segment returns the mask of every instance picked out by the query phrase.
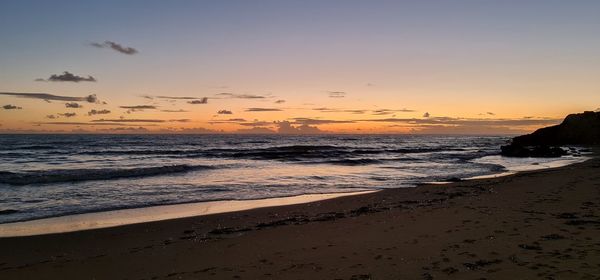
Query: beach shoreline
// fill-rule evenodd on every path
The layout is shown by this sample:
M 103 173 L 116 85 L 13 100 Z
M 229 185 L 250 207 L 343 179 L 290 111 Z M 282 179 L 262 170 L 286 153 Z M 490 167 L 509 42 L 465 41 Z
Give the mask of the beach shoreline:
M 256 199 L 206 201 L 150 206 L 138 208 L 131 208 L 75 214 L 6 223 L 0 223 L 0 238 L 53 234 L 113 227 L 191 217 L 242 211 L 266 207 L 275 207 L 306 203 L 354 195 L 358 195 L 385 190 L 386 189 L 364 190 L 353 192 L 323 193 L 312 193 L 297 195 Z M 497 173 L 459 179 L 462 181 L 495 178 L 513 175 L 521 172 L 534 171 L 562 167 L 586 161 L 589 157 L 584 156 L 579 158 L 564 159 L 546 163 L 542 165 L 530 166 L 524 165 Z M 449 184 L 453 181 L 437 181 L 423 183 L 434 185 Z M 412 187 L 417 187 L 424 184 L 418 184 Z
M 334 279 L 442 278 L 481 276 L 490 279 L 503 279 L 511 275 L 537 278 L 562 276 L 582 278 L 599 273 L 600 245 L 594 238 L 600 230 L 600 212 L 597 208 L 600 160 L 595 156 L 584 162 L 556 168 L 522 172 L 502 177 L 470 180 L 441 185 L 424 185 L 413 188 L 392 189 L 366 194 L 285 206 L 280 206 L 74 232 L 23 237 L 0 238 L 0 246 L 5 249 L 0 257 L 0 276 L 10 279 L 46 278 L 81 279 L 138 278 L 225 279 L 239 278 Z

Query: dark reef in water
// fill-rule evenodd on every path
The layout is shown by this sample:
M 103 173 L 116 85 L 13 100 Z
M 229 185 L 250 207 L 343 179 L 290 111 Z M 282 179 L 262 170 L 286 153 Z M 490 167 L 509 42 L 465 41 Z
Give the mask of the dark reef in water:
M 600 144 L 600 112 L 587 111 L 583 113 L 568 115 L 561 124 L 539 129 L 531 134 L 515 137 L 510 144 L 502 147 L 502 155 L 514 157 L 559 157 L 567 153 L 560 146 L 567 145 L 596 145 Z

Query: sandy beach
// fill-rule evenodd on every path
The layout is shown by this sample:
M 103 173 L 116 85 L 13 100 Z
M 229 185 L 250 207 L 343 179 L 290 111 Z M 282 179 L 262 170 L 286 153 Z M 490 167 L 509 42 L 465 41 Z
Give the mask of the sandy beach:
M 558 168 L 527 172 L 496 178 L 471 180 L 443 185 L 425 185 L 414 188 L 394 189 L 303 204 L 274 207 L 59 234 L 0 239 L 0 279 L 515 279 L 599 279 L 600 271 L 600 159 L 595 157 L 585 162 Z

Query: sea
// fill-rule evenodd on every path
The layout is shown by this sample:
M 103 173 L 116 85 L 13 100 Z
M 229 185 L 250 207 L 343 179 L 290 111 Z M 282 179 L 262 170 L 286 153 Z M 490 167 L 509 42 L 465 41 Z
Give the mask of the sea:
M 0 135 L 0 223 L 7 223 L 93 212 L 207 201 L 260 199 L 311 194 L 336 193 L 411 187 L 430 182 L 445 182 L 504 173 L 512 171 L 546 168 L 578 161 L 578 157 L 526 159 L 506 158 L 499 156 L 500 147 L 511 139 L 505 136 L 365 135 L 327 135 L 311 136 L 267 135 Z

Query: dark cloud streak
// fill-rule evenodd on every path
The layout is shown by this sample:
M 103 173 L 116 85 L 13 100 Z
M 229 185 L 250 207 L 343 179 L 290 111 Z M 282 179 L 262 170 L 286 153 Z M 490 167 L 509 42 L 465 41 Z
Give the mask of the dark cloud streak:
M 90 43 L 91 46 L 98 48 L 109 48 L 126 55 L 132 55 L 138 53 L 138 50 L 134 48 L 122 46 L 121 44 L 111 41 L 106 40 L 102 43 L 94 42 Z
M 273 108 L 248 108 L 244 111 L 249 112 L 271 112 L 282 111 L 281 109 Z
M 8 110 L 19 110 L 23 108 L 21 107 L 9 104 L 2 106 L 3 109 Z
M 83 82 L 95 82 L 97 81 L 94 77 L 90 76 L 84 77 L 73 74 L 67 71 L 65 71 L 61 74 L 53 74 L 46 80 L 39 78 L 34 80 L 37 81 L 42 81 L 61 82 L 76 82 L 74 83 Z
M 21 98 L 41 99 L 47 101 L 53 100 L 58 101 L 83 101 L 91 103 L 97 103 L 98 100 L 95 94 L 90 95 L 83 97 L 77 97 L 61 96 L 45 93 L 27 93 L 5 92 L 0 92 L 0 95 L 13 96 Z

